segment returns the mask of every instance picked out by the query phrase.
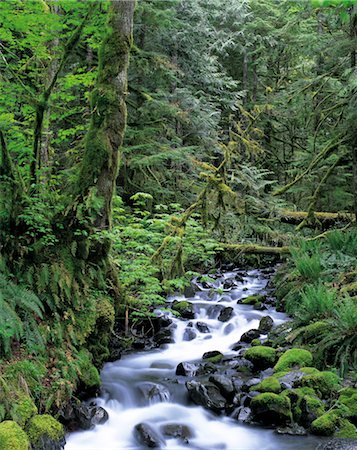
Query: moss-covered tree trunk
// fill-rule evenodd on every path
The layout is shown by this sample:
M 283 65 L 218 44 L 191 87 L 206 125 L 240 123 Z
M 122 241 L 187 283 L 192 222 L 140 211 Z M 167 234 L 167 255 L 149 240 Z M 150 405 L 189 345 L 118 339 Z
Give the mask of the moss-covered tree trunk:
M 94 227 L 101 230 L 110 228 L 112 203 L 119 163 L 119 150 L 122 145 L 126 123 L 126 106 L 125 99 L 127 92 L 127 73 L 130 49 L 132 42 L 133 17 L 135 0 L 126 0 L 116 1 L 112 0 L 109 15 L 108 31 L 100 50 L 98 75 L 95 88 L 92 95 L 92 114 L 90 128 L 86 138 L 84 155 L 78 183 L 78 193 L 82 201 L 85 201 L 91 211 L 91 218 L 94 214 Z M 88 198 L 95 199 L 95 203 L 88 202 Z

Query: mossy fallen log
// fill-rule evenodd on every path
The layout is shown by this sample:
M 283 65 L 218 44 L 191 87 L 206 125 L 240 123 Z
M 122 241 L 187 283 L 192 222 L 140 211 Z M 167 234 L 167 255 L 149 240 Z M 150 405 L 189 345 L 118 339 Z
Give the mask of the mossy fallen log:
M 290 254 L 290 249 L 286 246 L 278 247 L 268 246 L 264 246 L 256 244 L 225 244 L 223 243 L 219 245 L 226 251 L 233 251 L 238 253 L 261 254 L 270 254 L 275 255 Z
M 314 212 L 314 218 L 323 225 L 326 226 L 332 225 L 338 223 L 344 223 L 353 222 L 355 219 L 353 213 L 343 212 Z M 293 224 L 298 224 L 307 219 L 309 213 L 305 211 L 292 211 L 283 209 L 278 212 L 277 217 L 283 222 Z

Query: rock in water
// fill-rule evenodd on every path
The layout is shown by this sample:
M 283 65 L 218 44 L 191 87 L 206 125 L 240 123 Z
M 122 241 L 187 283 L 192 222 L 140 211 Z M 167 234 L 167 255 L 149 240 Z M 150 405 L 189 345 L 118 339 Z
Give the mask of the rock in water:
M 233 314 L 233 308 L 231 307 L 225 307 L 220 313 L 218 317 L 218 320 L 222 322 L 226 322 L 226 321 L 230 320 Z
M 202 333 L 210 333 L 210 330 L 208 326 L 203 322 L 197 322 L 196 325 L 197 329 Z
M 97 425 L 103 424 L 107 421 L 109 417 L 107 412 L 104 408 L 96 406 L 89 406 L 82 404 L 74 408 L 74 411 L 77 422 L 80 429 L 87 430 L 94 428 Z
M 183 336 L 183 340 L 186 341 L 190 341 L 196 338 L 196 333 L 193 329 L 188 327 L 188 328 L 185 329 Z
M 252 329 L 248 331 L 244 333 L 243 333 L 240 339 L 241 342 L 250 343 L 255 339 L 259 337 L 261 333 L 258 329 Z
M 168 389 L 164 386 L 160 384 L 149 382 L 145 382 L 141 384 L 140 383 L 139 388 L 143 395 L 146 401 L 152 404 L 153 403 L 165 402 L 169 400 L 170 396 Z
M 166 424 L 161 426 L 160 430 L 164 436 L 168 436 L 167 437 L 179 439 L 185 442 L 185 443 L 189 443 L 189 439 L 193 437 L 194 433 L 191 428 L 190 428 L 186 425 L 182 424 L 178 424 L 172 423 L 174 424 Z
M 357 448 L 357 444 L 356 439 L 350 438 L 338 438 L 330 440 L 326 443 L 322 443 L 315 449 L 318 450 L 356 450 Z
M 189 376 L 191 377 L 195 375 L 199 367 L 198 365 L 192 363 L 182 362 L 180 363 L 179 363 L 176 369 L 176 375 Z
M 135 426 L 134 430 L 134 434 L 138 442 L 143 445 L 149 448 L 158 448 L 165 444 L 164 440 L 163 440 L 149 424 L 145 423 L 140 423 Z
M 263 316 L 259 323 L 258 330 L 265 334 L 269 332 L 272 328 L 274 323 L 273 319 L 269 316 Z
M 195 381 L 187 381 L 186 385 L 190 398 L 197 404 L 214 411 L 219 412 L 225 409 L 226 405 L 226 400 L 221 394 L 219 390 L 215 385 L 208 383 L 202 383 Z
M 232 380 L 225 376 L 224 375 L 214 374 L 209 377 L 209 381 L 216 385 L 220 391 L 221 394 L 228 400 L 232 399 L 234 395 L 235 391 L 235 389 Z

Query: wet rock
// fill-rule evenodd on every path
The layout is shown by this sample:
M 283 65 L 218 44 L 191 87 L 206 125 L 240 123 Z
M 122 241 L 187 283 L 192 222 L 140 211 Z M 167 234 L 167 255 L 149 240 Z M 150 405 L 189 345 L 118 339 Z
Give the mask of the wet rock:
M 196 325 L 197 329 L 202 333 L 210 333 L 210 330 L 208 326 L 203 322 L 197 322 Z
M 232 380 L 234 388 L 236 392 L 240 392 L 242 387 L 244 383 L 242 379 L 238 378 L 235 378 Z
M 225 307 L 220 313 L 218 317 L 218 320 L 222 322 L 227 322 L 232 317 L 233 313 L 233 308 L 231 307 Z
M 149 448 L 158 448 L 165 444 L 164 440 L 158 434 L 149 424 L 145 423 L 141 423 L 136 425 L 134 429 L 134 433 L 135 437 L 139 443 Z
M 189 439 L 193 437 L 194 437 L 194 433 L 192 429 L 188 426 L 183 424 L 166 424 L 161 426 L 160 430 L 163 435 L 172 438 L 180 439 L 186 443 L 189 443 Z
M 267 306 L 264 304 L 260 302 L 256 303 L 255 303 L 253 307 L 254 310 L 262 311 L 267 309 Z
M 293 424 L 293 425 L 285 427 L 280 427 L 276 429 L 276 433 L 280 434 L 298 436 L 305 436 L 308 434 L 305 428 L 302 427 L 296 424 Z
M 154 340 L 157 346 L 163 345 L 164 344 L 173 343 L 174 341 L 171 334 L 171 330 L 167 328 L 165 329 L 163 329 L 154 335 Z
M 259 371 L 264 370 L 270 367 L 273 367 L 276 360 L 276 350 L 270 347 L 264 346 L 255 346 L 246 350 L 244 354 L 245 358 L 252 362 L 255 371 Z
M 336 438 L 324 443 L 319 444 L 316 450 L 356 450 L 357 446 L 356 439 L 350 438 Z
M 229 290 L 234 289 L 237 285 L 236 281 L 234 279 L 230 278 L 228 279 L 226 279 L 223 284 L 223 289 L 225 290 Z
M 252 329 L 248 331 L 244 333 L 243 333 L 240 339 L 241 342 L 251 343 L 252 341 L 260 336 L 261 332 L 257 329 Z
M 253 365 L 251 362 L 244 358 L 239 358 L 231 364 L 231 368 L 239 372 L 251 372 L 253 369 Z
M 160 384 L 156 383 L 148 382 L 144 382 L 138 386 L 145 400 L 150 403 L 156 403 L 168 401 L 170 397 L 170 393 L 166 387 Z
M 219 390 L 223 397 L 224 397 L 228 400 L 230 400 L 234 397 L 235 389 L 233 383 L 231 379 L 223 375 L 218 374 L 214 374 L 209 377 L 209 381 L 219 388 Z
M 195 376 L 197 371 L 199 367 L 198 365 L 192 363 L 182 362 L 180 363 L 179 363 L 176 369 L 176 375 L 189 376 L 189 377 L 194 376 Z
M 208 351 L 210 352 L 205 352 L 202 357 L 203 360 L 209 360 L 209 362 L 216 363 L 221 361 L 224 355 L 221 352 L 217 351 Z
M 88 430 L 93 428 L 97 425 L 103 424 L 107 421 L 109 417 L 107 412 L 104 408 L 93 405 L 80 404 L 74 406 L 73 410 L 77 425 L 77 428 L 84 430 Z
M 244 382 L 241 389 L 246 392 L 253 386 L 258 385 L 261 381 L 261 379 L 259 378 L 252 378 Z
M 215 385 L 207 383 L 202 383 L 195 381 L 187 381 L 186 386 L 189 396 L 193 402 L 206 408 L 216 412 L 219 412 L 225 409 L 226 405 L 226 400 L 221 394 L 219 390 Z
M 291 371 L 285 375 L 281 377 L 279 377 L 279 381 L 283 389 L 291 389 L 294 387 L 298 386 L 301 379 L 306 376 L 306 373 L 298 370 L 294 370 L 296 371 Z
M 192 328 L 189 327 L 185 329 L 183 336 L 183 340 L 186 341 L 190 341 L 196 338 L 197 334 L 196 333 Z
M 185 287 L 183 293 L 186 298 L 190 298 L 195 296 L 196 291 L 195 287 L 191 284 L 190 285 Z
M 223 331 L 224 335 L 227 335 L 231 333 L 234 329 L 235 328 L 233 324 L 231 323 L 230 323 L 226 325 Z
M 237 416 L 237 420 L 240 422 L 245 423 L 251 423 L 252 421 L 251 409 L 248 407 L 244 407 L 240 408 Z
M 292 418 L 290 406 L 290 400 L 287 396 L 270 393 L 262 393 L 253 398 L 250 404 L 252 411 L 253 419 L 258 422 L 269 425 L 285 425 L 290 423 Z
M 158 324 L 159 328 L 166 328 L 170 326 L 173 322 L 171 318 L 165 315 L 158 317 Z
M 237 351 L 241 350 L 241 349 L 246 347 L 246 344 L 241 342 L 242 341 L 239 341 L 237 342 L 231 346 L 231 348 L 233 351 Z
M 257 391 L 251 391 L 244 397 L 243 402 L 243 406 L 249 406 L 251 403 L 252 399 L 259 395 L 261 393 Z
M 182 318 L 189 319 L 193 319 L 195 314 L 194 313 L 194 307 L 190 302 L 186 301 L 174 301 L 172 305 L 172 309 L 180 314 Z
M 138 338 L 134 338 L 136 339 L 132 342 L 132 348 L 138 350 L 144 349 L 146 347 L 146 343 L 145 339 Z
M 217 372 L 218 369 L 216 365 L 210 362 L 209 362 L 200 366 L 196 373 L 196 375 L 201 376 L 208 375 Z

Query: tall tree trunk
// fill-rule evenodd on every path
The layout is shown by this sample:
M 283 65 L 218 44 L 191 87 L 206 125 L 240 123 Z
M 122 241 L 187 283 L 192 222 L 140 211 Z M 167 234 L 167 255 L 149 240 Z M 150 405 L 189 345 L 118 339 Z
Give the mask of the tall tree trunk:
M 355 123 L 352 124 L 352 138 L 351 142 L 352 162 L 352 190 L 354 198 L 354 202 L 353 209 L 357 225 L 357 133 L 355 129 Z M 356 77 L 357 72 L 356 59 L 357 47 L 356 49 L 357 33 L 357 14 L 356 9 L 353 5 L 350 9 L 350 36 L 352 44 L 352 48 L 350 56 L 351 66 L 353 72 L 352 76 Z M 356 98 L 357 94 L 357 90 L 354 86 L 351 93 L 352 95 L 352 107 L 357 104 Z M 356 117 L 355 111 L 353 115 L 352 123 Z
M 132 43 L 133 19 L 135 0 L 125 0 L 117 1 L 113 0 L 110 7 L 108 25 L 108 31 L 100 49 L 98 75 L 95 88 L 91 98 L 92 113 L 90 127 L 86 138 L 84 154 L 77 188 L 80 201 L 87 204 L 87 217 L 94 217 L 93 226 L 98 229 L 110 229 L 111 221 L 112 202 L 119 163 L 119 150 L 122 145 L 125 130 L 127 113 L 125 99 L 127 92 L 127 74 L 130 50 Z M 95 202 L 88 202 L 89 199 L 95 199 Z

